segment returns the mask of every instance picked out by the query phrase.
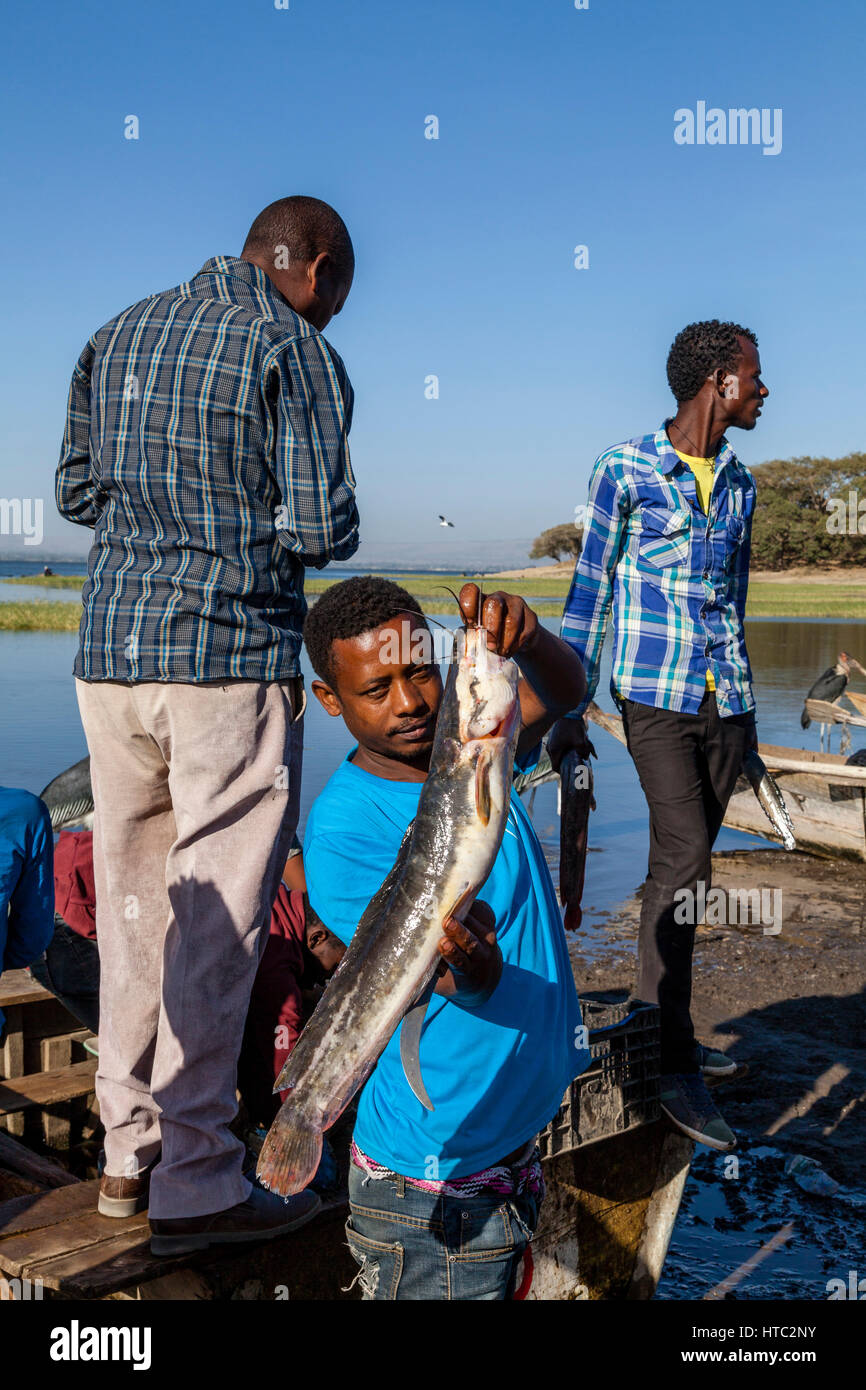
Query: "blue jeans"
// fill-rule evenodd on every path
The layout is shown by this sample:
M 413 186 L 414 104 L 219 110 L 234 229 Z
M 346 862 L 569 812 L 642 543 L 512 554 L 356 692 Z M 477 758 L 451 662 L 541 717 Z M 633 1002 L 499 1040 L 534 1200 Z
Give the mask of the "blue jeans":
M 513 1296 L 521 1257 L 533 1235 L 538 1219 L 539 1202 L 529 1193 L 508 1197 L 490 1191 L 472 1197 L 430 1193 L 411 1186 L 400 1179 L 371 1179 L 353 1162 L 349 1174 L 350 1215 L 346 1228 L 349 1247 L 361 1270 L 357 1277 L 365 1300 L 506 1300 Z
M 85 938 L 73 931 L 59 915 L 55 913 L 55 934 L 43 956 L 31 964 L 31 975 L 47 989 L 86 1027 L 97 1035 L 99 1030 L 99 991 L 100 971 L 98 945 L 95 939 Z

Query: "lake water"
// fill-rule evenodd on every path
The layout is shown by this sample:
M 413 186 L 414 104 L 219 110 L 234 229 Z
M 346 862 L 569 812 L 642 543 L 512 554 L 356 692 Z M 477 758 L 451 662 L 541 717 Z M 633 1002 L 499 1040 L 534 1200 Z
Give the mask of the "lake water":
M 0 633 L 0 783 L 38 792 L 58 773 L 87 753 L 71 672 L 78 639 L 74 633 Z M 804 694 L 819 673 L 834 662 L 840 648 L 866 661 L 866 621 L 755 619 L 747 624 L 748 644 L 754 672 L 760 735 L 767 742 L 818 749 L 818 726 L 802 731 L 799 722 Z M 596 727 L 591 734 L 599 757 L 595 769 L 597 811 L 592 815 L 584 903 L 584 932 L 591 932 L 603 913 L 634 891 L 645 876 L 648 832 L 646 807 L 631 760 L 623 746 Z M 310 695 L 305 723 L 304 777 L 301 801 L 301 830 L 315 797 L 352 744 L 341 720 L 330 718 Z M 533 806 L 533 820 L 552 865 L 557 860 L 559 826 L 556 811 L 556 784 L 538 787 Z M 721 850 L 768 844 L 766 840 L 723 828 L 717 844 Z M 608 690 L 611 640 L 607 642 L 598 704 L 611 711 L 615 709 Z M 56 598 L 65 594 L 78 603 L 76 591 L 44 591 Z M 546 628 L 556 631 L 556 619 L 543 619 Z M 31 586 L 6 586 L 18 595 Z M 854 747 L 866 743 L 855 729 Z M 308 680 L 313 676 L 304 656 L 304 673 Z M 453 627 L 454 619 L 438 619 Z

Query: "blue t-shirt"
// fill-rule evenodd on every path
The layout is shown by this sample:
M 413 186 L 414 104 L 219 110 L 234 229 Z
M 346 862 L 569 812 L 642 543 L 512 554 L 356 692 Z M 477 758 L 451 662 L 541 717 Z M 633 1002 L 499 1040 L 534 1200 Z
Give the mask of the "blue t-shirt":
M 494 912 L 503 962 L 502 979 L 486 1005 L 466 1008 L 441 995 L 434 995 L 427 1010 L 420 1046 L 421 1071 L 434 1111 L 428 1112 L 411 1092 L 400 1060 L 398 1027 L 361 1094 L 355 1131 L 357 1145 L 374 1160 L 407 1177 L 437 1179 L 474 1174 L 508 1154 L 537 1134 L 556 1112 L 571 1080 L 588 1066 L 589 1056 L 580 1036 L 581 1015 L 558 904 L 540 844 L 518 796 L 513 795 L 501 849 L 479 896 Z M 415 814 L 423 783 L 384 780 L 356 767 L 348 755 L 312 806 L 305 835 L 304 860 L 310 903 L 326 925 L 347 944 L 368 904 L 394 863 L 404 832 Z
M 53 937 L 54 927 L 53 839 L 49 812 L 42 800 L 27 791 L 0 787 L 0 970 L 23 968 L 42 954 Z M 5 1016 L 0 1009 L 0 1028 Z

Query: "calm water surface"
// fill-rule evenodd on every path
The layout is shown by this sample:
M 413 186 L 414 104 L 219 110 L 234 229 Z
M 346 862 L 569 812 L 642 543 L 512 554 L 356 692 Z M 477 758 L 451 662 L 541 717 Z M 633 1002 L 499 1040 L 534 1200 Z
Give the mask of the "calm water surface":
M 58 773 L 87 753 L 71 670 L 77 646 L 76 633 L 0 633 L 0 783 L 38 792 Z M 866 621 L 763 619 L 748 622 L 748 644 L 754 672 L 760 734 L 764 741 L 818 749 L 818 727 L 803 731 L 798 723 L 804 694 L 817 675 L 844 649 L 866 662 Z M 627 750 L 597 727 L 591 734 L 598 754 L 595 770 L 597 811 L 592 815 L 584 905 L 585 929 L 590 931 L 600 915 L 635 890 L 646 873 L 648 812 Z M 340 720 L 329 717 L 311 694 L 305 720 L 304 778 L 301 801 L 301 828 L 305 825 L 311 803 L 353 743 Z M 537 789 L 532 810 L 535 827 L 552 862 L 558 857 L 558 824 L 555 783 Z M 767 844 L 756 837 L 723 828 L 717 845 L 721 850 Z M 615 710 L 608 690 L 611 642 L 608 638 L 598 702 L 607 710 Z M 545 627 L 555 632 L 558 620 L 543 619 Z M 304 654 L 304 673 L 308 681 L 313 677 Z M 855 734 L 854 747 L 866 742 Z M 29 587 L 12 586 L 13 594 Z

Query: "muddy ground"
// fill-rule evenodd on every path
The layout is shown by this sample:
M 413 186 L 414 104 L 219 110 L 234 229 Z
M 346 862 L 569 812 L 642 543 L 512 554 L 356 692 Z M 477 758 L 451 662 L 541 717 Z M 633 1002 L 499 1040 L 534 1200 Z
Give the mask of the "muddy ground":
M 764 934 L 762 925 L 705 926 L 698 928 L 693 975 L 693 1016 L 698 1037 L 749 1067 L 747 1075 L 722 1085 L 714 1094 L 727 1121 L 747 1141 L 813 1157 L 841 1184 L 866 1185 L 866 866 L 768 850 L 714 855 L 714 886 L 728 890 L 781 889 L 782 928 L 778 935 Z M 639 895 L 607 914 L 604 935 L 594 930 L 591 943 L 577 934 L 570 946 L 576 975 L 582 988 L 633 987 Z

